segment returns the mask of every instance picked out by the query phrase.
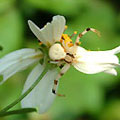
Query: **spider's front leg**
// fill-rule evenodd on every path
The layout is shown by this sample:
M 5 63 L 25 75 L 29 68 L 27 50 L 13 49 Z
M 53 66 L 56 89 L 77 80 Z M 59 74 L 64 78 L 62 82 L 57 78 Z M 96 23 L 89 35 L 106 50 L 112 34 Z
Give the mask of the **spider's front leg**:
M 75 45 L 79 46 L 80 44 L 80 43 L 79 39 L 89 31 L 91 31 L 95 33 L 100 37 L 100 32 L 93 28 L 88 28 L 86 29 L 81 33 L 78 35 L 76 40 Z
M 66 71 L 70 68 L 70 64 L 68 64 L 66 63 L 60 71 L 60 72 L 54 81 L 54 85 L 52 91 L 52 93 L 58 96 L 64 96 L 66 95 L 62 95 L 58 93 L 56 93 L 56 91 L 59 79 L 63 76 L 65 72 L 68 72 Z

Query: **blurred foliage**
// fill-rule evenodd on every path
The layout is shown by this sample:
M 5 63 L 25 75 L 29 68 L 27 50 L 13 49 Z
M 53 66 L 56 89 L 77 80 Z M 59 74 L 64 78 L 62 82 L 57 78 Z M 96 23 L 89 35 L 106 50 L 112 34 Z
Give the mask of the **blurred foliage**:
M 101 32 L 102 37 L 97 37 L 94 33 L 90 32 L 85 35 L 81 40 L 82 42 L 82 46 L 87 49 L 94 50 L 104 50 L 111 49 L 115 47 L 120 45 L 120 1 L 104 0 L 43 0 L 0 0 L 0 46 L 0 50 L 3 46 L 0 56 L 2 56 L 14 50 L 25 47 L 35 48 L 37 46 L 37 42 L 35 37 L 29 29 L 27 24 L 27 20 L 30 19 L 34 21 L 39 27 L 43 27 L 46 22 L 50 22 L 53 16 L 59 14 L 64 15 L 67 21 L 68 28 L 66 33 L 71 34 L 75 31 L 82 32 L 85 28 L 89 27 L 93 27 L 97 29 Z M 120 120 L 120 82 L 119 78 L 120 74 L 120 70 L 118 68 L 118 76 L 114 76 L 101 73 L 93 75 L 87 75 L 79 72 L 72 67 L 60 80 L 59 93 L 65 93 L 67 97 L 63 98 L 57 97 L 52 107 L 48 112 L 43 115 L 39 115 L 35 113 L 33 113 L 26 115 L 19 115 L 0 118 L 0 120 L 55 120 Z M 0 108 L 4 107 L 5 105 L 10 103 L 20 95 L 26 78 L 31 69 L 26 70 L 26 71 L 18 73 L 1 86 L 0 87 Z M 17 108 L 21 107 L 19 103 L 16 107 Z M 75 36 L 73 39 L 75 40 Z

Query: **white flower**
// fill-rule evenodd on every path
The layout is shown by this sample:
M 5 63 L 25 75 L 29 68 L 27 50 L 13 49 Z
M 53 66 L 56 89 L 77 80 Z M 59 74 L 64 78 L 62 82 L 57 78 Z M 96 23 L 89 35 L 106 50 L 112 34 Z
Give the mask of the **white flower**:
M 54 16 L 52 22 L 47 24 L 44 28 L 40 29 L 31 21 L 29 21 L 29 25 L 32 31 L 39 40 L 44 44 L 48 46 L 49 50 L 49 56 L 51 59 L 51 63 L 59 64 L 57 65 L 59 66 L 63 65 L 64 66 L 61 70 L 59 74 L 57 75 L 56 79 L 51 79 L 51 86 L 48 87 L 50 80 L 49 81 L 49 76 L 55 74 L 55 71 L 48 71 L 51 72 L 47 77 L 47 74 L 45 79 L 44 77 L 44 81 L 42 80 L 39 84 L 26 98 L 22 100 L 22 107 L 36 107 L 39 109 L 39 113 L 43 113 L 49 108 L 53 101 L 55 97 L 54 94 L 55 94 L 59 96 L 63 96 L 55 92 L 58 86 L 58 81 L 63 74 L 69 69 L 70 65 L 72 65 L 78 70 L 84 73 L 91 74 L 93 74 L 101 72 L 105 72 L 107 73 L 116 75 L 117 74 L 115 69 L 114 68 L 118 66 L 119 66 L 118 59 L 115 55 L 116 54 L 120 52 L 120 47 L 118 47 L 112 50 L 106 51 L 88 51 L 77 45 L 79 44 L 79 40 L 83 35 L 89 31 L 93 31 L 99 35 L 101 34 L 96 30 L 92 28 L 87 28 L 86 30 L 79 34 L 76 40 L 75 44 L 73 44 L 71 38 L 77 32 L 74 32 L 74 33 L 71 37 L 66 34 L 63 34 L 65 27 L 65 20 L 63 16 Z M 33 71 L 30 76 L 26 82 L 24 90 L 25 91 L 27 87 L 28 87 L 38 78 L 33 77 L 32 77 L 34 73 L 36 77 L 40 75 L 36 76 L 37 72 L 40 73 L 41 69 L 36 67 Z M 41 83 L 47 81 L 42 87 Z M 54 87 L 53 84 L 53 80 L 54 80 Z M 53 95 L 52 92 L 54 93 Z
M 26 48 L 24 49 L 18 50 L 11 53 L 10 53 L 2 58 L 0 60 L 0 75 L 4 76 L 3 77 L 3 81 L 0 84 L 1 84 L 6 81 L 6 80 L 17 72 L 25 69 L 34 63 L 38 62 L 43 56 L 42 53 L 43 52 L 37 51 L 34 49 Z
M 81 47 L 78 47 L 76 54 L 77 62 L 72 64 L 75 68 L 81 72 L 88 74 L 93 74 L 101 72 L 109 73 L 110 74 L 117 75 L 117 73 L 115 69 L 115 67 L 120 66 L 118 58 L 115 54 L 119 53 L 120 51 L 120 46 L 112 50 L 104 51 L 88 51 Z
M 39 113 L 43 113 L 47 111 L 53 102 L 53 101 L 55 97 L 56 96 L 52 93 L 52 89 L 54 82 L 53 82 L 57 74 L 58 74 L 57 69 L 52 69 L 54 70 L 49 70 L 43 78 L 35 88 L 22 100 L 22 106 L 23 108 L 30 107 L 37 108 Z M 32 71 L 28 77 L 24 86 L 23 94 L 35 81 L 36 81 L 41 74 L 44 68 L 42 65 L 38 64 Z
M 23 108 L 30 107 L 34 107 L 38 109 L 39 113 L 43 113 L 46 112 L 53 102 L 54 99 L 56 95 L 55 96 L 52 92 L 52 89 L 54 85 L 54 81 L 58 72 L 57 73 L 57 69 L 52 69 L 54 70 L 49 70 L 47 73 L 40 82 L 30 94 L 27 95 L 22 101 L 22 106 Z M 60 15 L 53 17 L 53 21 L 51 23 L 47 23 L 47 24 L 44 28 L 40 29 L 31 21 L 29 19 L 28 23 L 30 27 L 30 28 L 34 34 L 35 34 L 38 39 L 39 40 L 49 48 L 51 49 L 52 44 L 54 47 L 54 43 L 60 40 L 63 32 L 64 30 L 65 24 L 65 20 L 63 16 L 58 16 Z M 35 69 L 33 69 L 33 70 L 26 81 L 23 92 L 24 93 L 40 75 L 43 70 L 44 67 L 41 67 L 40 63 L 38 67 L 37 65 Z M 64 48 L 60 47 L 61 48 L 60 50 Z M 49 54 L 51 54 L 50 51 Z M 54 52 L 54 49 L 53 50 Z M 59 55 L 59 52 L 58 53 Z
M 118 47 L 112 50 L 104 51 L 88 51 L 78 45 L 80 44 L 79 39 L 85 34 L 89 31 L 95 32 L 99 35 L 100 35 L 98 31 L 92 28 L 88 28 L 77 36 L 77 38 L 74 45 L 71 39 L 78 32 L 73 32 L 75 33 L 71 36 L 66 35 L 68 34 L 63 34 L 63 33 L 65 29 L 65 18 L 62 16 L 57 15 L 59 16 L 54 16 L 52 21 L 51 23 L 47 23 L 47 25 L 41 29 L 35 25 L 32 21 L 29 20 L 28 23 L 31 30 L 35 35 L 38 39 L 40 43 L 45 45 L 48 52 L 47 54 L 51 64 L 57 64 L 61 69 L 59 75 L 56 68 L 49 70 L 39 83 L 22 101 L 22 107 L 34 107 L 38 109 L 39 113 L 43 113 L 47 111 L 53 102 L 56 95 L 60 96 L 64 96 L 62 95 L 57 93 L 58 82 L 60 78 L 70 67 L 72 65 L 78 70 L 81 72 L 88 74 L 93 74 L 101 72 L 109 73 L 110 74 L 117 75 L 117 73 L 115 69 L 115 67 L 120 66 L 119 61 L 116 55 L 114 55 L 120 52 L 120 47 Z M 43 55 L 41 51 L 36 51 L 33 49 L 21 49 L 23 50 L 16 51 L 12 53 L 7 55 L 3 58 L 0 61 L 0 74 L 4 76 L 4 81 L 17 72 L 27 67 L 36 62 L 38 62 Z M 38 64 L 32 71 L 28 77 L 24 86 L 23 94 L 35 81 L 36 81 L 41 74 L 45 66 Z
M 6 80 L 17 72 L 21 71 L 21 70 L 25 69 L 31 65 L 35 63 L 38 63 L 40 59 L 44 57 L 43 53 L 38 49 L 38 50 L 26 48 L 24 49 L 23 49 L 12 52 L 0 59 L 0 75 L 4 76 L 3 77 L 3 82 L 2 80 L 1 84 L 6 81 Z M 30 94 L 25 97 L 22 101 L 22 107 L 34 107 L 38 109 L 39 113 L 43 113 L 43 112 L 47 111 L 47 110 L 53 102 L 54 99 L 56 95 L 55 96 L 52 92 L 52 88 L 54 83 L 54 79 L 56 78 L 57 70 L 56 68 L 53 69 L 48 71 L 45 76 L 44 76 L 40 82 Z M 53 19 L 52 23 L 47 23 L 47 24 L 44 28 L 40 29 L 31 21 L 29 19 L 28 23 L 31 29 L 38 39 L 39 40 L 47 47 L 46 49 L 53 45 L 55 42 L 59 41 L 64 30 L 65 22 L 65 20 L 63 16 L 54 16 Z M 44 68 L 44 66 L 39 64 L 37 64 L 28 77 L 25 84 L 23 91 L 23 93 L 36 81 L 41 74 Z

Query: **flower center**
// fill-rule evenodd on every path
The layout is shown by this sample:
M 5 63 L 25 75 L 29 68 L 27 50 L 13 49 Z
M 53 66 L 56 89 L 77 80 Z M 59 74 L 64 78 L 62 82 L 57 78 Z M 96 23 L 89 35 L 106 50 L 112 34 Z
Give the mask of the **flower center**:
M 71 47 L 75 44 L 73 44 L 71 39 L 70 38 L 67 34 L 62 34 L 60 41 L 64 47 Z

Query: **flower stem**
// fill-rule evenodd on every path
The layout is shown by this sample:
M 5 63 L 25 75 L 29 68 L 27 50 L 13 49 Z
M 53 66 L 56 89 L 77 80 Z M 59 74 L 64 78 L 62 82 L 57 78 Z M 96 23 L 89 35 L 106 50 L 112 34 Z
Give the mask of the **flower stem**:
M 18 103 L 26 96 L 33 90 L 40 81 L 44 76 L 48 70 L 48 66 L 46 65 L 43 71 L 39 77 L 31 86 L 28 90 L 17 99 L 7 106 L 0 111 L 0 113 L 6 112 L 7 111 Z
M 32 112 L 36 112 L 37 110 L 34 108 L 21 108 L 23 109 L 14 110 L 6 112 L 4 112 L 0 113 L 0 117 L 5 117 L 6 116 L 20 114 L 24 114 Z

